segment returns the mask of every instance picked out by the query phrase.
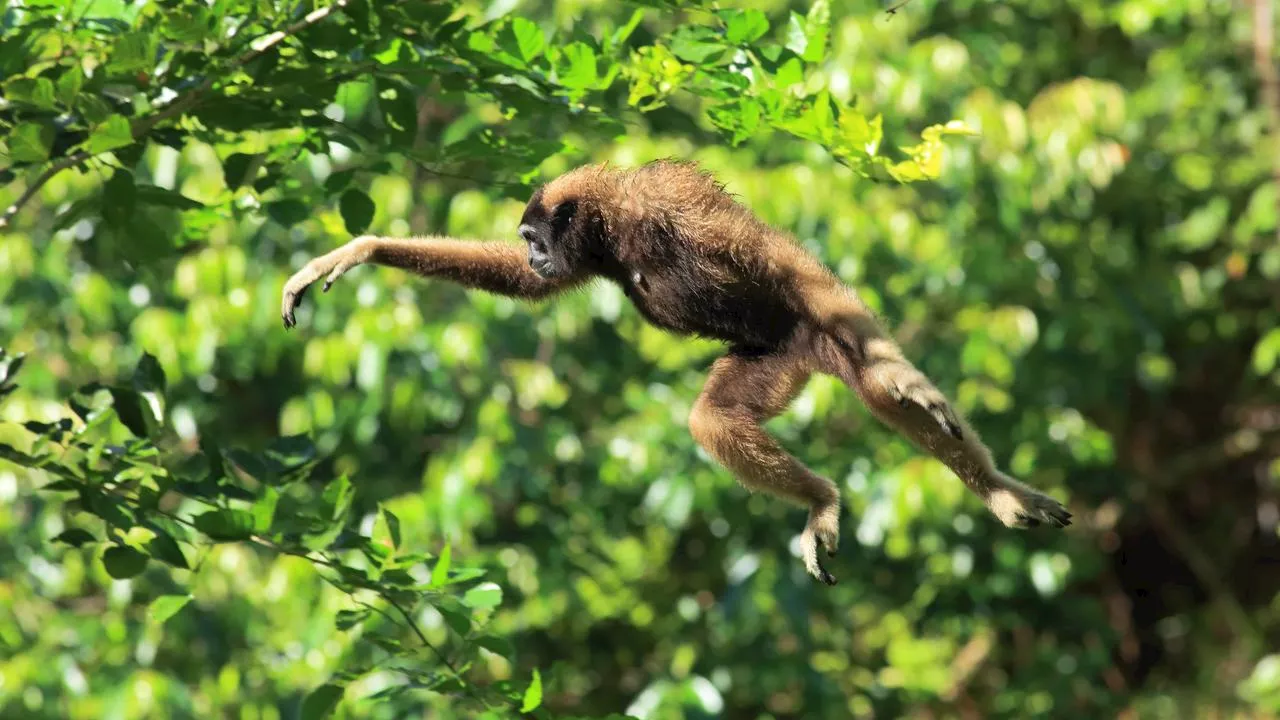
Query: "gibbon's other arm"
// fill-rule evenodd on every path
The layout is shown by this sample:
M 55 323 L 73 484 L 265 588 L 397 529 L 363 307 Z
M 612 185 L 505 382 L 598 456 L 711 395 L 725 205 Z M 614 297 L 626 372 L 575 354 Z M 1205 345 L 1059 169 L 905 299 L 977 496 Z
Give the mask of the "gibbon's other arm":
M 286 328 L 295 326 L 294 312 L 310 285 L 324 277 L 323 291 L 327 292 L 333 283 L 352 267 L 367 263 L 405 269 L 426 277 L 444 278 L 467 287 L 523 299 L 541 299 L 566 288 L 574 282 L 569 278 L 543 279 L 531 269 L 527 253 L 522 246 L 503 242 L 465 241 L 442 237 L 400 238 L 361 235 L 341 247 L 311 261 L 288 280 L 284 287 L 281 312 Z

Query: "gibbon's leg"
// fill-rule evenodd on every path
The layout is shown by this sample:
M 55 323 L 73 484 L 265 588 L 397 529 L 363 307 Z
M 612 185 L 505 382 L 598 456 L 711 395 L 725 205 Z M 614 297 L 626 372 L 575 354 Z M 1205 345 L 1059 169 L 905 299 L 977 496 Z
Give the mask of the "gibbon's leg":
M 877 418 L 902 434 L 918 447 L 934 456 L 954 471 L 1004 525 L 1016 528 L 1036 527 L 1043 523 L 1055 527 L 1069 526 L 1071 514 L 1056 500 L 1025 485 L 998 470 L 985 443 L 926 376 L 911 364 L 859 299 L 848 289 L 844 294 L 826 293 L 822 298 L 823 327 L 815 337 L 814 353 L 821 371 L 836 376 L 853 389 Z
M 825 547 L 829 555 L 835 555 L 839 538 L 840 501 L 837 488 L 833 482 L 814 473 L 782 448 L 760 425 L 780 413 L 791 403 L 811 374 L 809 356 L 793 347 L 779 349 L 777 354 L 758 355 L 733 352 L 715 362 L 704 388 L 694 405 L 689 420 L 689 429 L 696 442 L 718 462 L 731 471 L 743 486 L 752 491 L 760 490 L 809 507 L 809 517 L 801 538 L 802 555 L 807 571 L 816 578 L 829 585 L 835 584 L 835 578 L 823 568 L 818 558 L 819 543 Z
M 522 245 L 497 242 L 463 241 L 440 237 L 400 238 L 361 236 L 350 241 L 341 247 L 311 261 L 288 280 L 284 287 L 282 299 L 282 316 L 287 328 L 295 324 L 294 313 L 308 287 L 321 278 L 325 278 L 323 291 L 327 292 L 332 284 L 349 269 L 365 262 L 409 270 L 423 276 L 447 279 L 468 287 L 519 298 L 539 299 L 566 288 L 573 280 L 544 280 L 529 267 L 526 249 Z

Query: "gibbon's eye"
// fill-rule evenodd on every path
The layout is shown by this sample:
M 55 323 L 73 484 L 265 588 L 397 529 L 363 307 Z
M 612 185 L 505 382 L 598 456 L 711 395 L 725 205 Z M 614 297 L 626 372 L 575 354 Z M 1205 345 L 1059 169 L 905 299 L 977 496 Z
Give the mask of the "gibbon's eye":
M 556 206 L 553 212 L 552 219 L 552 225 L 554 230 L 558 233 L 562 233 L 568 228 L 576 213 L 576 204 L 572 201 L 566 201 Z

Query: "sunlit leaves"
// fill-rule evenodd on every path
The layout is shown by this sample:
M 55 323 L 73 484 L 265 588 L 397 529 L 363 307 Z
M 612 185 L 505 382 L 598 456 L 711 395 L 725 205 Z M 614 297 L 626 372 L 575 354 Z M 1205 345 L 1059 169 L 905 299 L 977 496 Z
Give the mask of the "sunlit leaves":
M 769 31 L 769 24 L 767 16 L 761 11 L 754 9 L 744 11 L 736 10 L 726 11 L 721 15 L 725 18 L 726 30 L 725 38 L 729 43 L 737 45 L 751 43 L 759 39 Z
M 15 162 L 41 162 L 46 160 L 49 156 L 54 134 L 53 127 L 29 122 L 19 125 L 6 139 L 10 156 Z
M 933 125 L 923 130 L 921 143 L 902 149 L 909 159 L 887 166 L 890 174 L 899 181 L 928 180 L 937 178 L 942 173 L 942 165 L 945 149 L 944 138 L 950 136 L 969 136 L 977 134 L 962 123 L 955 121 L 942 125 Z
M 1271 328 L 1254 347 L 1252 362 L 1255 372 L 1260 375 L 1266 375 L 1270 373 L 1280 365 L 1280 328 Z
M 446 544 L 431 572 L 430 583 L 431 587 L 440 587 L 446 583 L 451 563 L 451 545 Z
M 254 504 L 250 512 L 252 516 L 252 530 L 257 533 L 267 533 L 272 527 L 273 522 L 280 495 L 278 490 L 273 487 L 267 486 Z
M 184 608 L 193 598 L 188 595 L 164 595 L 155 599 L 147 610 L 151 620 L 158 624 L 162 624 L 166 622 Z
M 500 586 L 490 582 L 480 584 L 466 591 L 462 599 L 466 605 L 474 609 L 489 609 L 498 606 L 502 600 L 502 591 Z
M 515 17 L 509 31 L 515 42 L 515 46 L 521 59 L 527 64 L 541 55 L 546 47 L 546 39 L 540 28 L 534 23 L 522 17 Z
M 112 114 L 94 129 L 90 135 L 85 148 L 90 154 L 98 154 L 117 149 L 132 144 L 133 140 L 132 131 L 128 120 L 119 114 Z
M 532 679 L 523 696 L 520 712 L 530 712 L 536 709 L 541 705 L 543 697 L 542 683 L 539 670 L 535 668 L 532 675 Z
M 390 509 L 381 508 L 375 521 L 372 539 L 376 543 L 395 549 L 399 548 L 401 544 L 400 520 Z
M 55 102 L 55 85 L 50 79 L 43 77 L 36 78 L 21 77 L 8 80 L 2 86 L 4 97 L 11 102 L 19 102 L 43 109 L 53 109 Z
M 723 41 L 719 33 L 710 27 L 699 25 L 684 25 L 678 29 L 667 39 L 667 43 L 674 55 L 684 61 L 695 64 L 713 63 L 724 56 L 730 49 Z
M 118 73 L 130 73 L 153 68 L 156 62 L 156 57 L 158 46 L 158 37 L 146 31 L 129 32 L 119 38 L 111 52 L 108 67 L 110 71 Z
M 630 82 L 628 103 L 645 111 L 653 110 L 663 106 L 668 97 L 680 89 L 682 84 L 694 73 L 694 66 L 682 62 L 665 46 L 658 45 L 641 48 L 634 53 L 631 64 L 623 71 Z
M 786 47 L 808 62 L 817 62 L 825 56 L 830 22 L 830 8 L 828 0 L 818 0 L 811 4 L 807 13 L 803 18 L 793 11 L 790 15 L 786 31 Z

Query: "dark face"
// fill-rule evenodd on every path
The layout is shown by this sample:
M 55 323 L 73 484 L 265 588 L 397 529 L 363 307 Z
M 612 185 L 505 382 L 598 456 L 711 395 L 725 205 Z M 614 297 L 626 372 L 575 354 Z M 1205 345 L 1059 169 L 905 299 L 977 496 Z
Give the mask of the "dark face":
M 562 278 L 580 271 L 582 263 L 582 252 L 586 238 L 578 217 L 578 203 L 570 199 L 563 200 L 553 207 L 547 207 L 543 201 L 544 194 L 541 188 L 534 193 L 527 206 L 518 229 L 519 236 L 528 244 L 529 263 L 534 272 L 544 279 Z

